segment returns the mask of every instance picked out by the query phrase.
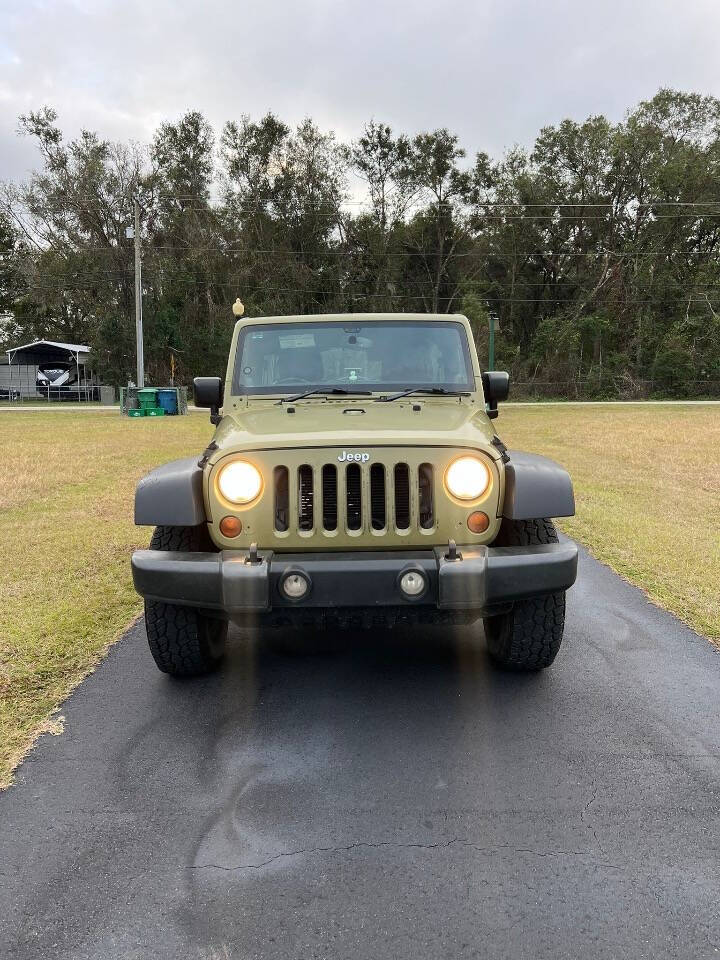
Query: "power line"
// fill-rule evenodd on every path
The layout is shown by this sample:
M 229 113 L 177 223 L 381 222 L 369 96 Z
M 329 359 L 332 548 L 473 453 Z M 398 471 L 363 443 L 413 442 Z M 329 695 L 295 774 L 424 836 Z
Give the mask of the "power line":
M 359 248 L 344 249 L 330 248 L 305 249 L 301 251 L 279 248 L 247 248 L 218 245 L 186 246 L 173 244 L 156 245 L 149 243 L 144 252 L 150 254 L 156 251 L 193 253 L 216 252 L 228 255 L 233 254 L 280 256 L 291 258 L 310 257 L 346 257 L 383 259 L 393 257 L 405 258 L 418 257 L 431 259 L 437 256 L 437 250 L 419 251 L 394 250 L 383 252 L 375 252 Z M 688 253 L 676 247 L 672 249 L 644 251 L 603 249 L 587 251 L 545 250 L 541 248 L 535 248 L 514 254 L 476 249 L 449 254 L 448 259 L 479 257 L 486 259 L 523 258 L 541 256 L 545 258 L 583 256 L 601 258 L 607 256 L 631 258 L 646 256 L 668 256 Z M 129 259 L 133 247 L 84 245 L 75 248 L 59 246 L 49 246 L 38 253 L 51 252 L 79 256 L 89 253 L 112 254 L 125 253 Z M 720 249 L 711 251 L 691 250 L 692 254 L 698 253 L 703 255 L 720 256 Z
M 53 282 L 53 278 L 29 279 L 26 284 L 31 290 L 46 287 L 53 289 L 90 289 L 97 284 L 127 281 L 133 281 L 133 272 L 129 270 L 121 273 L 100 271 L 93 273 L 75 273 L 71 279 L 72 283 L 60 278 Z M 194 277 L 172 276 L 145 272 L 144 276 L 147 281 L 163 283 L 170 287 L 176 284 L 188 284 L 206 287 L 226 286 L 233 289 L 241 285 L 251 289 L 254 282 L 241 278 L 229 281 L 206 277 L 198 278 Z M 591 292 L 580 280 L 567 279 L 554 281 L 516 281 L 516 287 L 523 289 L 541 288 L 550 291 L 558 289 L 568 288 L 579 296 L 589 296 Z M 403 279 L 396 284 L 402 289 L 433 289 L 434 280 Z M 720 289 L 720 284 L 706 284 L 704 290 L 695 290 L 693 296 L 704 296 L 706 291 L 711 292 Z M 368 282 L 360 278 L 345 280 L 342 289 L 348 292 L 350 285 L 363 285 Z M 497 298 L 491 289 L 486 289 L 481 293 L 476 294 L 482 299 L 495 300 Z M 404 294 L 388 291 L 372 295 L 390 298 Z M 606 289 L 616 292 L 618 287 L 610 286 Z M 571 296 L 557 299 L 566 302 Z M 543 302 L 547 302 L 548 298 L 542 297 Z M 298 291 L 305 288 L 291 288 Z M 686 298 L 677 298 L 684 302 Z
M 458 210 L 476 221 L 495 223 L 538 222 L 556 223 L 560 222 L 607 223 L 609 215 L 564 213 L 560 210 L 608 210 L 615 219 L 632 219 L 639 211 L 651 211 L 653 222 L 661 220 L 676 220 L 680 218 L 705 219 L 720 217 L 720 209 L 692 210 L 697 207 L 708 208 L 720 207 L 719 201 L 664 201 L 637 203 L 631 201 L 626 204 L 555 202 L 525 204 L 519 203 L 483 202 L 474 205 L 463 203 L 434 203 L 413 205 L 415 212 L 442 209 Z M 205 202 L 186 203 L 181 212 L 222 215 L 263 213 L 274 219 L 296 216 L 297 210 L 282 211 L 272 201 L 262 204 L 234 203 L 213 206 Z M 313 201 L 301 202 L 297 204 L 303 216 L 310 213 L 341 216 L 344 207 L 357 205 L 372 213 L 372 205 L 365 201 L 343 201 L 339 204 Z M 679 213 L 652 213 L 654 208 L 678 207 Z M 123 204 L 118 212 L 125 211 L 129 223 L 133 207 L 129 204 Z M 101 198 L 76 196 L 71 200 L 91 200 L 95 203 Z M 545 213 L 530 213 L 526 211 L 540 209 L 550 211 Z M 184 198 L 173 197 L 167 199 L 180 200 Z M 498 212 L 499 210 L 520 212 Z M 198 201 L 197 197 L 188 199 Z M 493 212 L 484 212 L 489 208 Z
M 274 293 L 285 294 L 301 294 L 305 296 L 322 298 L 333 295 L 355 299 L 380 299 L 388 301 L 426 301 L 433 298 L 425 295 L 411 295 L 399 293 L 374 293 L 357 292 L 343 288 L 312 289 L 301 287 L 249 287 L 246 296 L 263 295 Z M 670 298 L 660 293 L 656 299 L 628 299 L 621 297 L 617 298 L 622 305 L 643 305 L 700 303 L 704 305 L 720 303 L 720 299 L 714 299 L 693 292 L 690 296 Z M 479 297 L 493 303 L 534 304 L 576 304 L 576 299 L 547 297 L 533 298 L 519 298 L 497 297 L 486 292 Z M 98 283 L 89 283 L 83 286 L 74 284 L 54 287 L 45 287 L 35 284 L 34 289 L 44 289 L 48 292 L 61 292 L 72 290 L 90 292 Z M 192 283 L 211 288 L 226 288 L 235 292 L 238 284 L 230 282 L 205 282 L 179 278 L 176 282 Z M 439 300 L 446 300 L 450 298 L 441 296 Z M 155 279 L 146 275 L 146 280 Z M 596 299 L 587 294 L 591 301 Z M 452 299 L 459 298 L 456 293 Z M 104 282 L 112 282 L 109 278 Z
M 638 201 L 631 198 L 621 203 L 614 201 L 599 201 L 549 200 L 528 202 L 520 201 L 480 200 L 474 202 L 479 207 L 514 208 L 603 208 L 613 209 L 630 207 L 635 208 L 710 206 L 720 206 L 720 200 L 659 200 Z M 182 195 L 168 194 L 150 194 L 144 198 L 145 202 L 164 201 L 194 201 L 201 205 L 199 209 L 217 209 L 221 201 L 206 200 L 197 194 Z M 111 200 L 127 204 L 129 210 L 132 206 L 133 193 L 113 198 L 91 193 L 67 193 L 63 191 L 63 199 L 68 200 Z M 339 206 L 372 206 L 372 200 L 358 200 L 346 199 L 337 201 L 321 200 L 307 201 L 310 205 L 335 209 Z M 253 201 L 242 200 L 239 204 L 258 209 L 273 205 L 273 200 Z M 431 206 L 452 207 L 459 205 L 459 202 L 441 201 L 431 202 Z M 230 197 L 228 205 L 238 206 Z
M 545 213 L 484 213 L 469 206 L 439 204 L 440 209 L 461 210 L 468 218 L 499 223 L 541 221 L 558 222 L 562 221 L 606 223 L 610 217 L 598 215 L 578 214 L 568 214 L 555 212 Z M 297 211 L 282 211 L 269 204 L 267 208 L 235 206 L 231 208 L 199 207 L 186 205 L 181 212 L 202 212 L 215 214 L 220 213 L 235 214 L 240 213 L 249 214 L 262 212 L 275 219 L 291 219 L 297 215 Z M 681 212 L 673 214 L 653 214 L 652 220 L 677 220 L 681 217 L 696 219 L 705 219 L 720 216 L 720 210 L 708 210 L 699 212 Z M 328 212 L 323 215 L 342 212 L 340 208 L 332 207 L 324 208 L 314 204 L 302 205 L 301 214 Z M 615 219 L 623 218 L 632 220 L 635 211 L 619 210 Z M 438 204 L 431 204 L 416 212 L 425 212 L 438 208 Z M 563 207 L 573 207 L 573 204 L 562 204 Z M 554 205 L 536 205 L 546 207 Z M 372 212 L 372 208 L 368 208 L 368 212 Z M 649 205 L 649 209 L 656 205 Z

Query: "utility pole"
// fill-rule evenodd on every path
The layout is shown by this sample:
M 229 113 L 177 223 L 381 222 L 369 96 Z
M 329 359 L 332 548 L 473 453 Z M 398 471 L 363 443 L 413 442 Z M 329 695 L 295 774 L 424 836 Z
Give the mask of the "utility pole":
M 140 203 L 137 193 L 134 197 L 134 240 L 135 262 L 135 318 L 136 324 L 137 386 L 140 390 L 144 387 L 144 353 L 142 307 L 142 264 L 141 260 Z
M 488 352 L 488 369 L 492 371 L 495 369 L 495 338 L 496 326 L 498 322 L 498 315 L 494 312 L 489 312 L 489 329 Z

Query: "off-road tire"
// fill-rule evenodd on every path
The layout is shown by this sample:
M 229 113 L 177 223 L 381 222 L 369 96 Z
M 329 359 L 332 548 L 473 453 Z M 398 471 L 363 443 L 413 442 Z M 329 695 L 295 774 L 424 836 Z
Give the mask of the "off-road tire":
M 565 615 L 565 590 L 555 593 L 515 602 L 510 612 L 486 618 L 484 624 L 487 648 L 492 659 L 503 668 L 518 671 L 537 671 L 552 665 L 562 643 Z M 544 518 L 527 520 L 511 520 L 503 519 L 499 535 L 492 546 L 530 546 L 557 543 L 558 539 L 552 520 Z
M 161 671 L 177 677 L 195 676 L 210 672 L 217 668 L 224 654 L 228 626 L 226 622 L 206 616 L 195 608 L 149 600 L 145 600 L 145 621 L 149 647 L 156 664 Z M 172 551 L 205 551 L 214 549 L 204 525 L 196 527 L 159 526 L 154 530 L 149 549 Z

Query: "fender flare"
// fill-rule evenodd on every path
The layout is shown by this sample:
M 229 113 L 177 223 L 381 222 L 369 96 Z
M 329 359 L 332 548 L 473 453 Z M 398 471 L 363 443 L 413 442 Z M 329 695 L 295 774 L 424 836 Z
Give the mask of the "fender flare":
M 196 526 L 207 521 L 203 497 L 203 471 L 198 465 L 196 456 L 170 462 L 153 470 L 139 481 L 135 494 L 134 521 L 136 525 L 151 526 Z
M 509 519 L 523 520 L 528 519 L 573 516 L 575 512 L 575 502 L 571 478 L 565 469 L 550 459 L 537 455 L 508 449 L 509 460 L 505 467 L 505 490 L 502 516 Z

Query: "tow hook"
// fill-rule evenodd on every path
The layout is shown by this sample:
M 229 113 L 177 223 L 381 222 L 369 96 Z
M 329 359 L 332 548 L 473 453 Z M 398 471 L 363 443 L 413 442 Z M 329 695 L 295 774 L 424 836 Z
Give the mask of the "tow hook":
M 259 557 L 257 543 L 253 542 L 250 546 L 249 550 L 248 555 L 245 561 L 247 564 L 254 565 L 259 564 L 263 562 L 263 558 Z
M 456 543 L 454 539 L 450 539 L 448 542 L 448 552 L 445 554 L 444 559 L 449 562 L 459 561 L 462 560 L 462 554 L 457 551 L 457 547 Z

